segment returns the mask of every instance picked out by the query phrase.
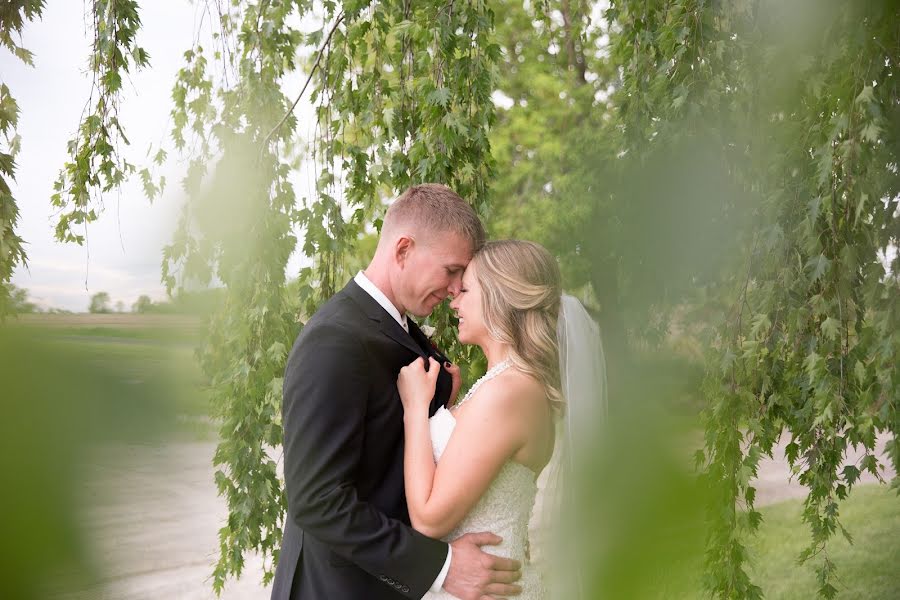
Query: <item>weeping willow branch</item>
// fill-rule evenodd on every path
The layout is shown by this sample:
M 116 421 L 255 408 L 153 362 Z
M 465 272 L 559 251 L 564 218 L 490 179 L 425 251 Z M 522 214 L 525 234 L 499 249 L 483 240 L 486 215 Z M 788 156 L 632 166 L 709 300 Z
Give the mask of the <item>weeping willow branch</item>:
M 305 93 L 318 67 L 324 53 L 330 42 L 335 31 L 345 17 L 341 12 L 335 21 L 325 41 L 318 50 L 316 59 L 303 87 L 291 106 L 281 119 L 264 138 L 262 144 L 263 148 L 266 147 L 271 139 L 293 112 Z

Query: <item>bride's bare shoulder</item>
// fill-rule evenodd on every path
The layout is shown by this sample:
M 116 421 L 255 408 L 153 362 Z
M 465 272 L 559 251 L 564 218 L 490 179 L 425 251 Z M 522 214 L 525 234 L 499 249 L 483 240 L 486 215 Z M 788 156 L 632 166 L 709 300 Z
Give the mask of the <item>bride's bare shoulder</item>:
M 493 416 L 500 417 L 506 422 L 519 422 L 524 425 L 528 425 L 535 419 L 541 419 L 545 417 L 549 405 L 545 389 L 535 377 L 516 369 L 508 369 L 482 386 L 477 395 L 470 400 L 469 414 L 485 417 Z

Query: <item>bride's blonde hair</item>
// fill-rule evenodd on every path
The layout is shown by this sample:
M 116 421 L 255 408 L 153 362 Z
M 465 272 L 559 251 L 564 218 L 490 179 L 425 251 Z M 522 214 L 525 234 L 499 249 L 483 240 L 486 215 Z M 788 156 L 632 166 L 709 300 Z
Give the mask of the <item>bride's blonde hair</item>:
M 545 248 L 533 242 L 518 240 L 489 241 L 473 256 L 474 272 L 482 293 L 482 311 L 487 331 L 494 339 L 509 344 L 511 348 L 509 359 L 516 368 L 535 377 L 544 387 L 553 407 L 559 411 L 564 404 L 560 389 L 559 354 L 556 330 L 561 298 L 561 276 L 557 262 Z

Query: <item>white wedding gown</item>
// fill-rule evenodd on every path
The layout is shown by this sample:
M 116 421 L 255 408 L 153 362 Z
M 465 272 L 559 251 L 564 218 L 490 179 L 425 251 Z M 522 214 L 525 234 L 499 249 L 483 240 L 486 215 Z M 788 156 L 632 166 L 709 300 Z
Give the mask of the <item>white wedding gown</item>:
M 537 568 L 526 560 L 526 550 L 528 542 L 528 526 L 536 498 L 537 488 L 534 472 L 523 464 L 508 461 L 470 512 L 443 540 L 449 542 L 467 533 L 478 532 L 491 532 L 503 538 L 501 545 L 483 547 L 488 553 L 520 561 L 522 565 L 522 579 L 517 582 L 523 589 L 517 600 L 544 600 L 547 596 L 541 576 Z M 457 421 L 448 409 L 441 407 L 429 421 L 434 458 L 438 462 L 449 441 Z M 444 591 L 437 593 L 429 592 L 424 596 L 424 600 L 449 600 L 455 597 Z

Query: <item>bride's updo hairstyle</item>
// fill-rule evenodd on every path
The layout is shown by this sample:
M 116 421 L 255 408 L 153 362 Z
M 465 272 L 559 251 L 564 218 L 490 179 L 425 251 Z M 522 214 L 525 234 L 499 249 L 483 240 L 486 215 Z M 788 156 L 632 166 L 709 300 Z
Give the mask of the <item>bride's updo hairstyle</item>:
M 561 276 L 557 262 L 545 248 L 533 242 L 518 240 L 489 241 L 476 253 L 471 262 L 475 267 L 475 276 L 481 288 L 483 317 L 489 335 L 498 341 L 509 344 L 511 348 L 509 359 L 516 368 L 535 377 L 544 387 L 554 408 L 561 411 L 563 399 L 561 395 L 557 335 L 556 331 L 561 299 Z

